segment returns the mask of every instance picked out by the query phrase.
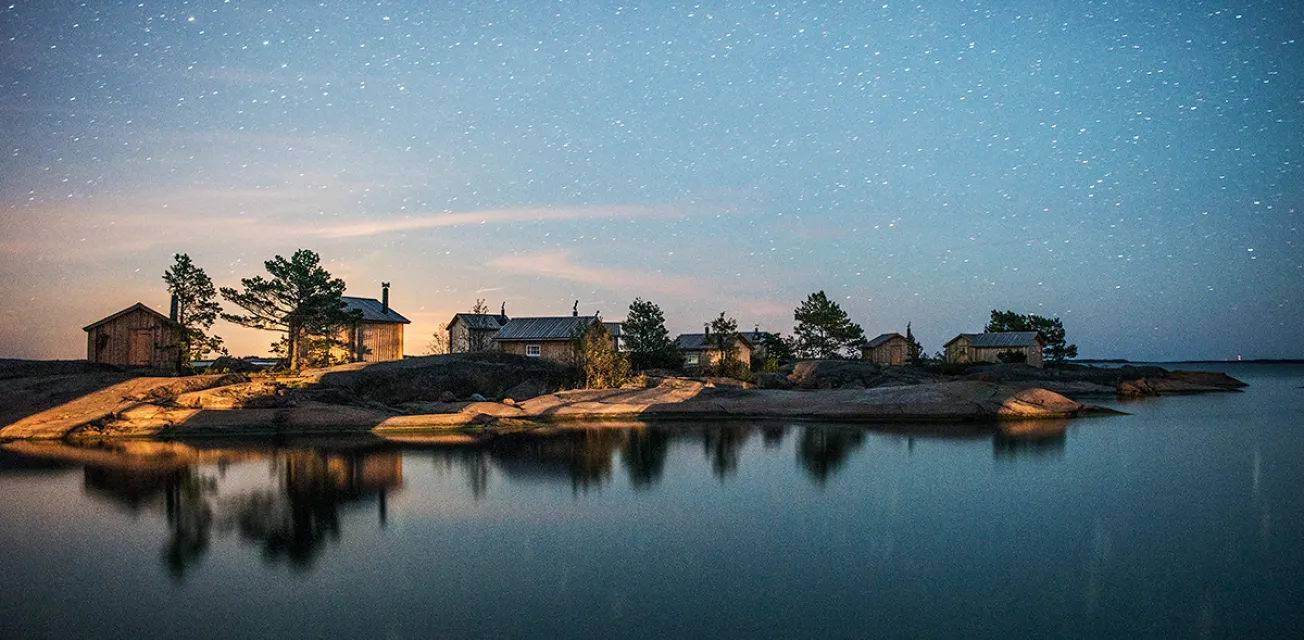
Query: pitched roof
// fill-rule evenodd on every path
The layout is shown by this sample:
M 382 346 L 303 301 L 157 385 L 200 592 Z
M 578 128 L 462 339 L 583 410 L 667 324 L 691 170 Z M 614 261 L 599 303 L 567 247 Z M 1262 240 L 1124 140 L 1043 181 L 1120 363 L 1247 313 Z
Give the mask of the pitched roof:
M 900 334 L 895 332 L 880 335 L 866 343 L 866 348 L 875 348 L 880 346 L 895 338 L 905 340 L 906 338 Z
M 82 328 L 85 331 L 89 331 L 94 328 L 112 321 L 135 311 L 140 310 L 144 311 L 156 317 L 163 322 L 173 324 L 177 324 L 167 316 L 145 305 L 144 303 L 139 302 L 131 306 L 88 325 Z
M 381 302 L 377 299 L 346 296 L 341 296 L 341 306 L 343 310 L 348 311 L 361 310 L 364 322 L 383 322 L 407 324 L 411 322 L 391 308 L 385 311 Z
M 493 314 L 457 313 L 449 323 L 450 328 L 454 322 L 460 321 L 470 329 L 475 330 L 497 330 L 507 323 L 509 319 L 507 315 Z
M 678 349 L 691 351 L 700 350 L 707 350 L 716 349 L 715 345 L 707 342 L 709 338 L 708 334 L 700 333 L 692 333 L 688 334 L 681 334 L 676 337 L 675 344 Z M 738 333 L 738 338 L 751 347 L 753 343 L 748 339 L 744 333 Z
M 992 332 L 979 334 L 971 340 L 971 346 L 978 348 L 1022 347 L 1031 346 L 1038 337 L 1037 331 L 1027 331 L 1025 332 Z
M 542 341 L 571 340 L 579 330 L 595 321 L 595 316 L 562 316 L 560 317 L 533 317 L 511 318 L 501 327 L 493 338 L 497 341 Z M 621 323 L 613 322 L 603 322 L 604 326 L 617 338 L 621 335 Z
M 953 343 L 959 340 L 964 339 L 968 339 L 971 341 L 978 336 L 983 334 L 969 333 L 962 333 L 953 338 L 944 344 L 944 347 L 949 346 Z
M 759 331 L 746 331 L 738 333 L 749 342 L 749 344 L 754 345 L 764 342 L 767 332 Z

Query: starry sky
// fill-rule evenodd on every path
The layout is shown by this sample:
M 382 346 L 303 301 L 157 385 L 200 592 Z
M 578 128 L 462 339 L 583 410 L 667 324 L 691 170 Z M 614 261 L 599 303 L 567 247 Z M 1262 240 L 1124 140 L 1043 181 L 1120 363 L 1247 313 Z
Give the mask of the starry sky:
M 379 297 L 381 280 L 392 282 L 391 304 L 410 319 L 406 352 L 418 355 L 441 324 L 480 299 L 513 315 L 568 315 L 572 306 L 619 321 L 636 295 L 661 305 L 672 333 L 696 330 L 724 310 L 743 327 L 790 333 L 793 309 L 811 292 L 824 289 L 870 336 L 911 327 L 929 353 L 959 332 L 980 331 L 993 307 L 1060 317 L 1083 357 L 1146 359 L 1304 357 L 1304 2 L 1191 2 L 1047 0 L 891 2 L 300 1 L 40 1 L 0 7 L 0 357 L 77 358 L 85 355 L 83 326 L 139 301 L 168 312 L 162 274 L 178 251 L 187 253 L 222 287 L 263 272 L 262 261 L 308 247 L 358 296 Z M 264 354 L 275 335 L 219 323 L 215 328 L 236 355 Z

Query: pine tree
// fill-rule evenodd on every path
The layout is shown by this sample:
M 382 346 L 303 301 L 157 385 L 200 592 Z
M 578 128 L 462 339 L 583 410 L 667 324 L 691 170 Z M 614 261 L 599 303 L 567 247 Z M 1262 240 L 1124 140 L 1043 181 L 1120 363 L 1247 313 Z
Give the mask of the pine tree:
M 174 254 L 174 264 L 165 271 L 162 277 L 175 300 L 176 320 L 183 328 L 179 349 L 183 365 L 188 365 L 196 359 L 201 359 L 211 352 L 225 353 L 221 337 L 207 335 L 206 331 L 211 328 L 220 312 L 220 307 L 216 300 L 217 292 L 209 276 L 184 253 Z
M 812 294 L 794 311 L 796 351 L 802 357 L 823 359 L 848 357 L 865 343 L 862 327 L 852 321 L 836 302 L 830 301 L 822 290 Z
M 906 335 L 907 347 L 907 359 L 910 364 L 918 366 L 924 364 L 924 352 L 922 346 L 914 337 L 912 333 L 911 324 L 908 322 Z
M 665 326 L 664 315 L 656 304 L 636 298 L 630 305 L 628 314 L 623 326 L 622 338 L 627 349 L 631 366 L 637 370 L 652 368 L 677 368 L 681 363 L 680 355 Z
M 248 312 L 244 315 L 222 313 L 222 319 L 251 328 L 286 332 L 286 348 L 291 370 L 299 369 L 304 341 L 310 336 L 330 336 L 349 323 L 361 321 L 360 315 L 347 313 L 342 309 L 341 296 L 345 289 L 345 281 L 331 276 L 320 264 L 320 258 L 315 252 L 301 248 L 288 260 L 279 255 L 263 264 L 272 279 L 257 276 L 240 280 L 244 291 L 224 287 L 219 290 L 224 298 Z

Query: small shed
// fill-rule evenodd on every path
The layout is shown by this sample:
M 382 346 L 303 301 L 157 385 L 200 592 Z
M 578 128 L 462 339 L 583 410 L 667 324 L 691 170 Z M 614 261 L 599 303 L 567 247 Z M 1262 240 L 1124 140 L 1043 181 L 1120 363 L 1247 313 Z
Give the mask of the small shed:
M 1026 363 L 1036 367 L 1043 367 L 1042 342 L 1036 331 L 1025 332 L 992 332 L 977 334 L 960 334 L 945 344 L 946 361 L 952 363 L 1001 362 L 1001 355 L 1015 353 L 1022 354 Z
M 885 366 L 901 366 L 906 364 L 908 351 L 908 339 L 899 333 L 893 332 L 882 334 L 869 341 L 862 349 L 862 360 Z
M 174 371 L 178 370 L 179 350 L 183 330 L 181 325 L 140 302 L 82 328 L 87 332 L 87 358 L 88 362 Z
M 447 325 L 449 353 L 475 352 L 492 350 L 498 347 L 492 340 L 498 332 L 509 320 L 506 314 L 489 314 L 457 313 Z
M 704 371 L 719 362 L 723 355 L 722 351 L 714 344 L 711 333 L 702 333 L 680 334 L 675 338 L 675 344 L 683 356 L 685 369 L 691 371 Z M 746 367 L 750 368 L 753 345 L 744 334 L 736 334 L 734 343 L 735 359 Z
M 349 349 L 349 360 L 355 362 L 382 362 L 402 359 L 404 350 L 404 326 L 411 322 L 389 306 L 389 283 L 382 283 L 382 300 L 369 298 L 341 296 L 342 307 L 346 312 L 361 311 L 362 321 L 346 329 L 340 339 Z

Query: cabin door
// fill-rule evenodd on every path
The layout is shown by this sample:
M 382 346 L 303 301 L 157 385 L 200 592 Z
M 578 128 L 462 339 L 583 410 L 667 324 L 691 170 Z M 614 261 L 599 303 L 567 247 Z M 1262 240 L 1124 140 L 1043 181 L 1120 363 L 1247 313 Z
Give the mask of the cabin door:
M 132 329 L 130 335 L 128 361 L 129 365 L 142 366 L 147 366 L 151 364 L 151 357 L 153 349 L 153 333 L 151 329 Z

